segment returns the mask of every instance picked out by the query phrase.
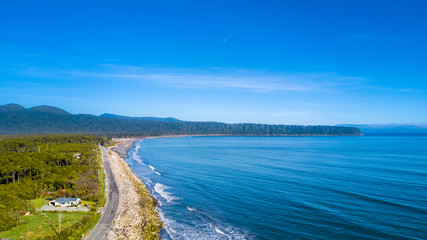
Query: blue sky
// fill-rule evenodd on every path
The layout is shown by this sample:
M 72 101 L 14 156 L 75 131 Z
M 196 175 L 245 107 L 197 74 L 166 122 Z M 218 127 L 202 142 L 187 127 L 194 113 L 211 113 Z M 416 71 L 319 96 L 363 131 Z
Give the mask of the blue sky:
M 427 3 L 419 1 L 212 1 L 156 0 L 146 1 L 6 1 L 0 9 L 0 104 L 17 103 L 27 107 L 38 105 L 53 105 L 74 113 L 100 114 L 105 112 L 135 116 L 170 116 L 186 120 L 288 124 L 394 123 L 427 123 Z

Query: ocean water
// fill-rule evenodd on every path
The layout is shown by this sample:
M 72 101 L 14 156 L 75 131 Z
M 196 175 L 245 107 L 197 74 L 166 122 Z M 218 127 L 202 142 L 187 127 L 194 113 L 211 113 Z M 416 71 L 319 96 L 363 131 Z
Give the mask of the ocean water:
M 427 239 L 427 137 L 383 136 L 355 136 L 351 137 L 194 137 L 147 139 L 137 142 L 131 150 L 127 160 L 133 170 L 147 185 L 160 204 L 160 214 L 165 224 L 164 239 Z

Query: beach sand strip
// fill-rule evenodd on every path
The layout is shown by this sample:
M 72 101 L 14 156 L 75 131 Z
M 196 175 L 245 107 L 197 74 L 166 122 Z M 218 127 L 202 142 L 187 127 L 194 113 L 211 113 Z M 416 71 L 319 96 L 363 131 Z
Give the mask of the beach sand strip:
M 119 201 L 118 212 L 113 228 L 119 236 L 113 233 L 114 232 L 109 233 L 109 239 L 158 239 L 159 234 L 162 224 L 156 210 L 157 202 L 150 194 L 146 186 L 133 172 L 126 161 L 120 156 L 127 156 L 128 149 L 133 146 L 134 142 L 139 139 L 115 139 L 113 140 L 118 141 L 122 144 L 109 148 L 111 157 L 110 165 L 113 172 L 116 177 L 116 180 L 119 191 Z

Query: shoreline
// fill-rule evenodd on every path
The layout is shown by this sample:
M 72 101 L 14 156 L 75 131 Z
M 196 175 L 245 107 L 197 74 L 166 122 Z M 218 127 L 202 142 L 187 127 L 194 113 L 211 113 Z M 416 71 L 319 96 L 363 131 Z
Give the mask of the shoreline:
M 157 211 L 157 200 L 152 196 L 144 183 L 132 170 L 126 160 L 129 149 L 133 147 L 134 143 L 143 138 L 116 138 L 112 140 L 118 143 L 114 146 L 109 147 L 111 158 L 111 168 L 115 176 L 119 193 L 119 201 L 117 214 L 112 227 L 119 236 L 109 234 L 110 239 L 159 239 L 160 231 L 164 228 Z
M 120 236 L 108 235 L 113 239 L 124 239 L 128 238 L 135 239 L 145 239 L 148 234 L 155 239 L 159 239 L 160 233 L 163 229 L 163 224 L 157 210 L 157 201 L 150 193 L 146 185 L 133 171 L 125 159 L 128 158 L 129 149 L 133 147 L 136 142 L 144 139 L 167 138 L 190 137 L 217 136 L 242 136 L 244 135 L 207 134 L 203 135 L 172 135 L 152 136 L 129 138 L 113 138 L 114 146 L 109 147 L 111 158 L 111 167 L 118 183 L 118 188 L 120 195 L 118 211 L 113 228 Z M 301 136 L 361 136 L 359 135 L 271 135 L 267 136 L 276 137 L 286 136 L 290 137 Z M 265 136 L 255 135 L 259 137 L 267 137 Z
M 213 136 L 235 136 L 237 135 L 219 134 L 200 134 L 192 135 L 186 134 L 184 135 L 170 135 L 148 136 L 141 137 L 119 138 L 112 138 L 113 142 L 118 142 L 117 145 L 110 147 L 110 149 L 118 154 L 122 159 L 128 158 L 128 153 L 130 148 L 132 148 L 135 142 L 141 140 L 146 139 L 167 138 L 188 137 L 192 137 Z
M 219 136 L 242 137 L 312 137 L 322 137 L 347 136 L 351 137 L 352 136 L 362 136 L 366 135 L 362 133 L 360 134 L 283 134 L 249 135 L 224 134 L 197 134 L 193 135 L 189 134 L 183 135 L 170 135 L 148 136 L 141 137 L 119 138 L 112 138 L 112 141 L 119 142 L 117 145 L 110 147 L 112 151 L 116 152 L 120 157 L 124 158 L 128 158 L 128 153 L 130 148 L 132 148 L 135 142 L 140 140 L 147 139 L 166 138 L 189 137 L 200 137 Z
M 110 239 L 159 239 L 161 232 L 164 231 L 163 224 L 157 210 L 157 200 L 152 196 L 144 182 L 135 174 L 125 159 L 129 157 L 128 154 L 130 148 L 132 148 L 137 141 L 145 139 L 164 138 L 186 137 L 205 136 L 221 136 L 219 135 L 165 135 L 161 136 L 151 136 L 135 138 L 115 138 L 111 139 L 117 144 L 108 148 L 111 156 L 111 168 L 116 178 L 119 193 L 119 199 L 118 212 L 114 221 L 113 230 L 120 235 L 117 236 L 112 234 L 108 235 Z

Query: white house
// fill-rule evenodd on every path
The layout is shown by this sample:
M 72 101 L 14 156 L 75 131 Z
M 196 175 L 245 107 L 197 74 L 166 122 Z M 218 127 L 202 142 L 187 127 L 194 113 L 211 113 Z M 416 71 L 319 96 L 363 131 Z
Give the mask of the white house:
M 81 203 L 81 199 L 79 198 L 57 198 L 56 200 L 52 201 L 49 202 L 49 205 L 58 206 L 66 207 L 75 206 L 79 205 Z

